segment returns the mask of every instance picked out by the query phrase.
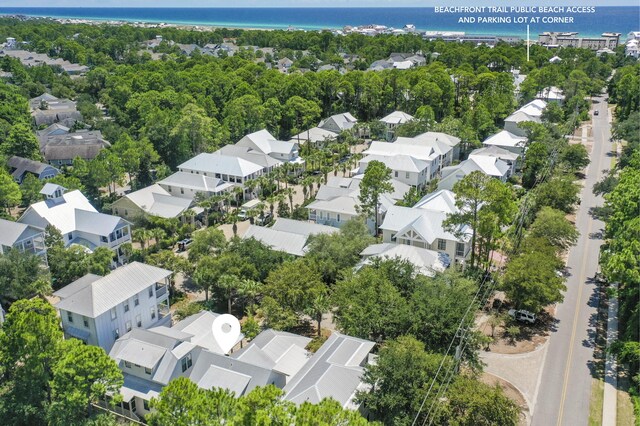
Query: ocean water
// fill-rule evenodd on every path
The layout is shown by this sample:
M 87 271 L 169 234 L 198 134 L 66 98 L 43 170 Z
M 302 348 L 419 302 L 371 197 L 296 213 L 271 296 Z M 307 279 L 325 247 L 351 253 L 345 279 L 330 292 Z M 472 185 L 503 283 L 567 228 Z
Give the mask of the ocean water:
M 418 30 L 461 31 L 471 34 L 486 34 L 526 36 L 526 24 L 513 22 L 515 17 L 539 17 L 539 23 L 530 23 L 531 38 L 536 38 L 537 34 L 544 31 L 574 31 L 583 36 L 597 36 L 604 32 L 619 32 L 626 36 L 627 32 L 640 30 L 640 7 L 611 7 L 597 6 L 594 13 L 486 13 L 436 13 L 434 7 L 416 8 L 47 8 L 14 8 L 0 7 L 0 14 L 7 15 L 18 14 L 42 17 L 71 18 L 102 20 L 120 20 L 124 21 L 218 26 L 222 27 L 280 29 L 291 27 L 310 30 L 342 28 L 347 25 L 352 26 L 378 24 L 400 29 L 407 24 L 414 24 Z M 572 23 L 543 23 L 543 18 L 566 17 L 574 18 Z M 501 18 L 502 23 L 477 23 L 480 17 L 492 17 Z M 461 16 L 476 18 L 476 23 L 458 22 Z

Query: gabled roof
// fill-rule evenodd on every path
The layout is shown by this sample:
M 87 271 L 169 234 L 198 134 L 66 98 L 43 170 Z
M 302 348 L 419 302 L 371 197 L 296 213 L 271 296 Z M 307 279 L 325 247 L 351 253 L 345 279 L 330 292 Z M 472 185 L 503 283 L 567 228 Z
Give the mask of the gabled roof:
M 83 280 L 81 284 L 70 283 L 79 290 L 72 294 L 63 288 L 54 294 L 61 297 L 66 296 L 55 305 L 58 309 L 83 315 L 91 318 L 95 318 L 121 303 L 146 289 L 157 282 L 161 282 L 171 275 L 171 271 L 138 262 L 133 262 L 114 270 L 107 275 L 94 280 L 93 277 Z
M 29 172 L 34 174 L 39 175 L 43 172 L 48 168 L 50 168 L 53 170 L 58 170 L 47 164 L 29 159 L 16 156 L 12 156 L 8 161 L 8 166 L 15 169 L 12 174 L 13 178 L 18 178 L 22 176 L 25 172 Z
M 264 154 L 278 153 L 285 154 L 289 154 L 295 150 L 295 143 L 291 141 L 287 142 L 277 140 L 265 129 L 244 136 L 241 140 L 236 143 L 236 146 L 249 146 L 254 147 Z
M 44 228 L 48 224 L 55 226 L 63 235 L 73 231 L 77 229 L 75 221 L 76 215 L 74 210 L 80 210 L 97 213 L 97 211 L 80 191 L 76 190 L 62 194 L 61 201 L 51 200 L 46 200 L 32 204 L 23 214 L 18 221 L 22 223 L 27 223 Z M 33 221 L 30 213 L 36 214 L 38 219 Z
M 320 127 L 313 127 L 296 135 L 290 138 L 290 142 L 303 143 L 308 140 L 314 143 L 335 139 L 338 135 L 334 132 Z
M 304 256 L 304 250 L 307 240 L 306 236 L 283 231 L 273 230 L 274 229 L 253 225 L 251 224 L 243 236 L 243 239 L 248 239 L 253 238 L 259 241 L 277 251 L 282 251 L 297 256 Z
M 430 141 L 441 141 L 452 147 L 454 147 L 460 144 L 461 140 L 460 138 L 445 133 L 439 132 L 434 132 L 430 131 L 421 134 L 415 137 L 414 139 L 427 142 Z
M 540 117 L 538 116 L 533 116 L 526 113 L 522 111 L 518 110 L 513 113 L 503 120 L 506 122 L 513 122 L 517 123 L 530 121 L 540 123 L 541 121 Z
M 202 153 L 179 165 L 178 168 L 182 170 L 193 170 L 212 174 L 217 173 L 224 175 L 239 176 L 248 176 L 254 173 L 261 171 L 262 167 L 259 165 L 240 158 L 214 153 Z
M 162 188 L 158 183 L 125 195 L 124 198 L 128 199 L 146 213 L 152 215 L 165 218 L 174 218 L 180 216 L 184 211 L 188 209 L 191 204 L 191 200 L 185 198 L 175 197 Z
M 193 315 L 173 325 L 172 329 L 181 331 L 193 335 L 188 341 L 195 345 L 205 348 L 210 351 L 221 354 L 226 353 L 220 347 L 213 336 L 212 327 L 213 322 L 219 315 L 209 311 L 202 311 Z M 238 343 L 245 337 L 241 333 L 236 343 Z
M 520 156 L 514 152 L 501 148 L 496 145 L 489 145 L 489 146 L 473 150 L 469 155 L 469 157 L 476 156 L 483 156 L 499 158 L 499 159 L 511 161 L 516 161 Z
M 541 117 L 542 114 L 548 103 L 540 99 L 536 99 L 521 107 L 518 111 L 524 112 L 526 114 L 535 117 Z
M 232 145 L 225 145 L 213 154 L 239 158 L 264 168 L 269 168 L 281 165 L 284 162 L 259 151 L 246 146 Z
M 3 219 L 0 219 L 0 245 L 10 247 L 17 242 L 38 234 L 44 233 L 44 230 L 33 226 Z
M 348 112 L 344 113 L 336 114 L 324 120 L 319 123 L 318 127 L 324 128 L 328 123 L 333 122 L 338 128 L 342 130 L 346 130 L 350 129 L 354 126 L 357 121 L 358 120 Z
M 187 189 L 192 189 L 197 192 L 217 192 L 222 191 L 228 188 L 232 185 L 214 177 L 185 172 L 177 172 L 169 176 L 158 182 L 159 185 L 163 185 L 186 188 Z
M 383 163 L 392 170 L 413 172 L 418 173 L 428 168 L 428 164 L 426 161 L 407 155 L 398 154 L 393 156 L 369 155 L 360 160 L 360 164 L 368 165 L 369 162 L 374 161 L 379 161 Z
M 527 138 L 518 136 L 506 130 L 499 131 L 500 132 L 489 137 L 483 142 L 483 145 L 508 146 L 509 147 L 523 147 L 527 140 Z
M 421 209 L 447 213 L 448 214 L 456 213 L 460 210 L 455 206 L 455 195 L 452 191 L 446 190 L 439 190 L 426 195 L 412 207 Z
M 73 230 L 102 236 L 107 236 L 122 224 L 128 222 L 117 216 L 84 210 L 75 209 L 74 213 L 75 219 L 75 229 Z
M 372 259 L 376 258 L 389 259 L 399 258 L 409 262 L 415 266 L 418 273 L 428 276 L 434 276 L 436 272 L 441 272 L 448 268 L 451 262 L 447 254 L 427 249 L 404 244 L 384 243 L 371 245 L 364 249 L 360 254 L 364 259 L 360 265 L 370 264 Z
M 392 231 L 395 235 L 399 236 L 408 231 L 412 230 L 420 234 L 423 239 L 431 244 L 438 238 L 456 241 L 466 241 L 467 237 L 459 238 L 452 232 L 444 229 L 443 224 L 447 217 L 447 213 L 443 212 L 423 209 L 398 206 L 391 206 L 387 211 L 383 222 L 379 229 Z M 470 235 L 471 229 L 465 225 L 457 228 L 455 234 Z
M 100 131 L 80 131 L 80 132 L 61 134 L 51 134 L 40 139 L 40 145 L 42 153 L 47 161 L 62 160 L 71 160 L 77 157 L 85 159 L 94 159 L 102 149 L 111 146 L 109 142 L 103 139 Z
M 280 231 L 306 236 L 321 234 L 330 234 L 340 232 L 337 228 L 314 223 L 312 222 L 295 220 L 286 218 L 278 218 L 270 229 Z
M 369 341 L 336 333 L 333 333 L 328 339 L 296 375 L 291 378 L 284 388 L 285 399 L 300 405 L 305 402 L 318 403 L 325 398 L 332 398 L 338 401 L 343 407 L 351 406 L 356 391 L 361 384 L 361 380 L 364 370 L 362 366 L 366 362 L 369 352 L 374 348 L 374 343 Z
M 475 171 L 479 171 L 489 176 L 498 177 L 500 178 L 505 176 L 510 169 L 509 165 L 498 158 L 478 155 L 479 156 L 471 156 L 466 160 L 455 166 L 446 167 L 442 169 L 442 182 L 451 175 L 461 178 Z
M 437 157 L 434 149 L 430 146 L 403 143 L 406 138 L 398 138 L 401 139 L 399 143 L 397 141 L 392 143 L 386 142 L 373 141 L 367 150 L 362 153 L 366 155 L 376 155 L 389 157 L 400 156 L 409 156 L 421 161 L 431 161 Z

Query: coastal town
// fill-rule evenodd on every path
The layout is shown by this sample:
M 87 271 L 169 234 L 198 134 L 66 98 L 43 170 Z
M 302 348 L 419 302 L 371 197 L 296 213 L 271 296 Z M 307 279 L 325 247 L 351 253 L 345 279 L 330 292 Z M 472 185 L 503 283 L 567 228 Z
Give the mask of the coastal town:
M 464 425 L 633 424 L 640 418 L 638 325 L 640 173 L 640 31 L 585 37 L 576 32 L 542 32 L 531 44 L 519 37 L 369 25 L 322 31 L 227 29 L 177 25 L 8 16 L 0 22 L 0 201 L 0 413 L 7 425 L 366 425 Z

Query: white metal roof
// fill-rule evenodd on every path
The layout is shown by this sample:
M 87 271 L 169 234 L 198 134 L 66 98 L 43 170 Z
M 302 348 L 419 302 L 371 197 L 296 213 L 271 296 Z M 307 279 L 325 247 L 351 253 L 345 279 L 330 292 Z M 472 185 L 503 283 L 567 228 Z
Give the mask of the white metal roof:
M 157 282 L 162 282 L 171 275 L 172 271 L 137 262 L 133 262 L 119 268 L 81 288 L 76 292 L 69 295 L 55 305 L 59 309 L 94 318 L 98 316 L 144 290 Z
M 229 186 L 231 186 L 220 179 L 214 177 L 185 172 L 177 172 L 169 176 L 158 182 L 158 184 L 163 185 L 187 188 L 188 189 L 192 189 L 198 192 L 217 192 L 222 190 Z
M 245 177 L 262 170 L 261 166 L 243 159 L 235 157 L 213 153 L 202 153 L 178 166 L 180 170 L 195 171 L 212 174 L 218 173 L 224 175 L 238 176 Z
M 295 150 L 295 143 L 291 141 L 288 142 L 276 140 L 274 136 L 269 133 L 266 129 L 264 129 L 244 136 L 241 140 L 236 143 L 237 146 L 251 146 L 256 148 L 261 152 L 265 154 L 277 153 L 288 154 Z
M 329 226 L 314 223 L 307 221 L 302 221 L 285 218 L 278 218 L 270 229 L 280 231 L 307 236 L 317 234 L 330 234 L 339 232 L 339 229 Z
M 448 231 L 443 228 L 443 223 L 447 217 L 447 213 L 443 212 L 398 206 L 391 206 L 388 209 L 383 222 L 380 226 L 380 229 L 387 230 L 399 235 L 410 229 L 412 229 L 419 233 L 425 240 L 431 244 L 438 238 L 455 241 L 466 241 L 466 237 L 460 239 L 452 232 Z M 456 233 L 465 235 L 471 232 L 469 227 L 465 225 L 458 228 Z
M 154 184 L 150 186 L 128 194 L 124 196 L 145 212 L 152 215 L 164 218 L 174 218 L 180 216 L 184 211 L 188 209 L 191 204 L 191 200 L 179 197 L 174 197 L 158 184 Z
M 370 147 L 362 154 L 369 155 L 375 155 L 391 157 L 402 155 L 412 157 L 419 160 L 430 161 L 437 157 L 432 146 L 416 145 L 412 145 L 403 143 L 403 140 L 409 138 L 401 138 L 400 142 L 397 141 L 392 143 L 375 141 L 370 144 Z
M 519 147 L 523 146 L 526 142 L 527 138 L 518 136 L 506 130 L 499 131 L 500 132 L 489 137 L 484 141 L 483 140 L 483 145 L 491 145 L 513 147 Z
M 45 232 L 44 230 L 34 226 L 2 219 L 0 219 L 0 245 L 11 247 L 16 242 L 37 234 Z
M 427 210 L 443 212 L 449 214 L 456 213 L 460 210 L 455 206 L 455 194 L 449 190 L 439 190 L 426 195 L 412 207 Z
M 443 272 L 451 263 L 448 255 L 444 253 L 440 253 L 436 251 L 403 244 L 383 243 L 371 245 L 365 249 L 359 254 L 365 258 L 362 263 L 363 265 L 371 263 L 371 259 L 375 258 L 392 259 L 399 258 L 407 261 L 414 265 L 420 274 L 428 276 L 434 276 L 436 272 Z
M 259 241 L 277 251 L 282 251 L 297 256 L 304 256 L 304 248 L 307 242 L 308 237 L 307 236 L 260 226 L 250 225 L 249 227 L 243 236 L 243 239 L 248 239 L 253 238 Z
M 371 161 L 379 161 L 383 163 L 392 170 L 399 171 L 405 171 L 419 173 L 428 168 L 428 164 L 427 162 L 408 155 L 396 154 L 398 155 L 386 156 L 374 154 L 367 156 L 360 160 L 360 164 L 365 166 L 361 170 L 363 172 Z
M 501 148 L 496 145 L 491 145 L 486 147 L 476 149 L 472 151 L 469 155 L 469 157 L 476 156 L 480 156 L 493 157 L 505 160 L 514 161 L 518 159 L 519 155 L 511 151 Z

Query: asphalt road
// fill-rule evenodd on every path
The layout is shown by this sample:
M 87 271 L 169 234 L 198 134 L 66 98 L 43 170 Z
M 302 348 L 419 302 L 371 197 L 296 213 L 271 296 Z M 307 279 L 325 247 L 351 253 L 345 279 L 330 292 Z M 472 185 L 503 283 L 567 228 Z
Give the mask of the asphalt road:
M 577 245 L 570 250 L 567 265 L 570 274 L 566 283 L 568 288 L 563 302 L 559 304 L 556 313 L 557 327 L 550 337 L 533 409 L 532 426 L 550 426 L 554 425 L 579 426 L 588 425 L 590 395 L 595 332 L 594 326 L 597 303 L 596 285 L 593 279 L 598 269 L 599 248 L 602 243 L 601 236 L 604 224 L 589 215 L 589 208 L 603 204 L 602 198 L 592 195 L 592 186 L 602 177 L 602 170 L 610 167 L 609 153 L 612 146 L 609 141 L 611 128 L 608 115 L 607 104 L 603 98 L 595 98 L 600 103 L 594 103 L 594 109 L 599 111 L 599 116 L 593 116 L 593 147 L 590 155 L 591 163 L 588 167 L 585 183 L 581 195 L 581 203 L 577 212 L 576 225 L 581 234 Z

